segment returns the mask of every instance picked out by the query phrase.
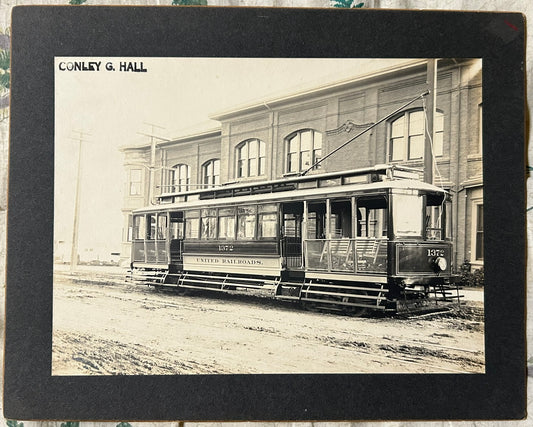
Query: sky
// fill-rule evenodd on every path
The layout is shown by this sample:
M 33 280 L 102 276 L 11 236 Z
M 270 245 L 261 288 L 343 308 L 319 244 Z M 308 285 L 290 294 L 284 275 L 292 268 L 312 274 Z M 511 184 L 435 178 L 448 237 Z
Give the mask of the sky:
M 157 125 L 156 134 L 169 138 L 194 133 L 200 123 L 203 128 L 216 128 L 220 123 L 208 120 L 210 115 L 249 103 L 260 102 L 276 97 L 390 67 L 407 60 L 358 59 L 192 58 L 91 58 L 55 57 L 55 211 L 54 240 L 63 242 L 58 252 L 66 253 L 69 260 L 72 239 L 80 132 L 83 132 L 81 164 L 79 227 L 79 255 L 94 254 L 93 258 L 106 259 L 110 252 L 120 252 L 122 236 L 123 218 L 121 210 L 125 183 L 121 146 L 149 143 L 150 123 Z M 146 72 L 120 72 L 119 65 L 121 61 L 141 63 Z M 69 71 L 70 64 L 78 62 L 90 67 L 90 63 L 100 63 L 99 67 L 92 65 L 95 71 Z M 115 71 L 105 69 L 109 62 Z

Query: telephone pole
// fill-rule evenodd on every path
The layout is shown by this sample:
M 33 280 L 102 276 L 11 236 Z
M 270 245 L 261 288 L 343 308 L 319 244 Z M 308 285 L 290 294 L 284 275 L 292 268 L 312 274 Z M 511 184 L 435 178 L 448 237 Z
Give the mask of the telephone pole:
M 76 185 L 75 201 L 74 220 L 73 229 L 72 244 L 70 264 L 70 271 L 72 272 L 76 269 L 78 262 L 78 242 L 79 220 L 80 191 L 81 176 L 82 162 L 81 163 L 82 155 L 82 143 L 88 141 L 83 137 L 91 135 L 86 132 L 73 130 L 73 132 L 78 133 L 80 137 L 74 138 L 69 138 L 74 140 L 79 141 L 78 164 L 77 180 Z

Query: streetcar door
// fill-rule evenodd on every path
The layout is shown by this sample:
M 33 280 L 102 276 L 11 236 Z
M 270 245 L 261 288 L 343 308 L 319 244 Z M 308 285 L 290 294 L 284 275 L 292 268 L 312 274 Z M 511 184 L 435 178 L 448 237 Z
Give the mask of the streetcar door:
M 297 202 L 295 203 L 287 203 L 283 204 L 282 209 L 283 220 L 282 225 L 282 254 L 285 259 L 286 267 L 292 269 L 297 269 L 302 268 L 303 264 L 302 259 L 302 229 L 303 207 L 303 202 Z
M 182 254 L 183 252 L 183 241 L 185 233 L 185 226 L 183 212 L 170 212 L 170 256 L 171 264 L 174 264 L 180 267 L 182 266 L 183 260 Z

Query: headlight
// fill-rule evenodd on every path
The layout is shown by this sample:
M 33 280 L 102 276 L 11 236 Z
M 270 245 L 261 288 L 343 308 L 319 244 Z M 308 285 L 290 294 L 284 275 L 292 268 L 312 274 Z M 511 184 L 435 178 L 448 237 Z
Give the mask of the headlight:
M 447 266 L 447 260 L 443 257 L 438 257 L 435 259 L 435 263 L 441 271 L 442 271 L 446 270 Z

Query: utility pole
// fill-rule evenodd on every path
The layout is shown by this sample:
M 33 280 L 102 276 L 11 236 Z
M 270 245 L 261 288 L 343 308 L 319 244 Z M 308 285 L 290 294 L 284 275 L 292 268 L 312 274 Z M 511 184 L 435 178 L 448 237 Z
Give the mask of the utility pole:
M 73 132 L 80 134 L 78 138 L 69 138 L 74 140 L 79 141 L 78 164 L 77 180 L 76 185 L 75 201 L 74 220 L 73 228 L 72 245 L 70 263 L 70 271 L 72 272 L 76 269 L 78 262 L 78 242 L 79 216 L 80 194 L 80 190 L 82 163 L 81 161 L 82 157 L 82 143 L 86 141 L 85 136 L 90 136 L 90 134 L 86 132 L 73 130 Z
M 433 185 L 433 154 L 432 144 L 434 140 L 434 120 L 436 108 L 437 76 L 437 59 L 431 58 L 433 59 L 428 59 L 427 66 L 427 82 L 429 94 L 427 97 L 427 116 L 426 129 L 424 141 L 424 181 Z
M 150 156 L 149 179 L 148 202 L 152 202 L 153 191 L 155 176 L 156 140 L 154 139 L 167 140 L 168 142 L 168 139 L 161 137 L 156 136 L 154 132 L 155 132 L 155 128 L 163 129 L 165 128 L 152 123 L 146 122 L 142 122 L 151 127 L 151 134 L 143 134 L 150 137 L 150 143 L 151 147 Z

